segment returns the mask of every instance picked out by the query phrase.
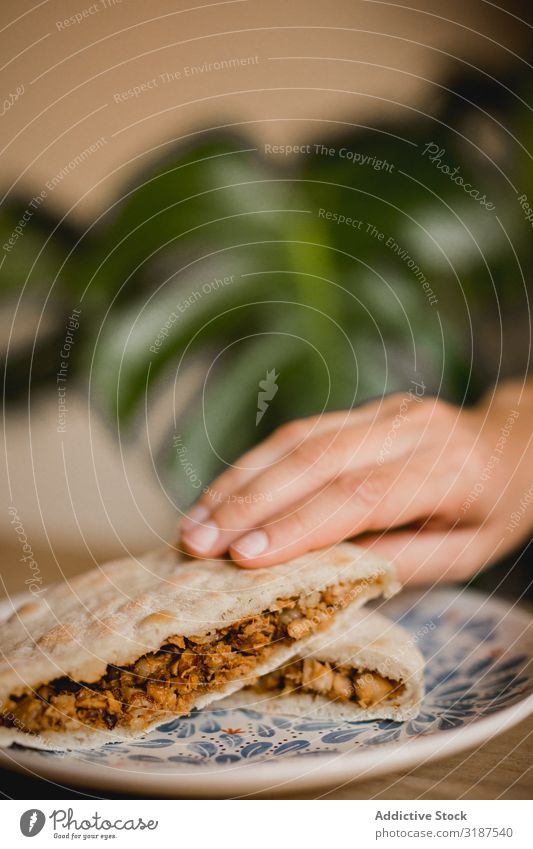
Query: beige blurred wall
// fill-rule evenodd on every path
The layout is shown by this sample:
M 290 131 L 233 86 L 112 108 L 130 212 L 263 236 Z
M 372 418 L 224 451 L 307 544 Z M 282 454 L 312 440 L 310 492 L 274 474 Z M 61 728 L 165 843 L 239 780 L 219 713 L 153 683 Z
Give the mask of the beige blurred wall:
M 78 217 L 91 216 L 112 200 L 132 168 L 170 139 L 183 137 L 202 128 L 231 123 L 240 124 L 256 144 L 325 139 L 343 122 L 372 123 L 385 113 L 408 116 L 412 109 L 434 110 L 440 95 L 439 85 L 449 69 L 460 70 L 463 61 L 495 69 L 523 50 L 528 30 L 513 17 L 480 0 L 400 3 L 359 0 L 229 0 L 225 2 L 113 0 L 49 0 L 35 2 L 2 2 L 0 16 L 3 92 L 14 94 L 22 85 L 25 91 L 1 119 L 0 180 L 5 190 L 39 190 L 87 147 L 101 139 L 97 150 L 48 193 L 47 204 Z M 249 64 L 188 74 L 186 68 L 249 58 Z M 123 93 L 144 85 L 138 96 Z

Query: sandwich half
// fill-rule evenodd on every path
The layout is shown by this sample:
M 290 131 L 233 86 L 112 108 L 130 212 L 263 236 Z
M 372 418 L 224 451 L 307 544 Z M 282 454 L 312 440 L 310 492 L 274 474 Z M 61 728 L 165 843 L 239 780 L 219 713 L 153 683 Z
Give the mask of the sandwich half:
M 40 748 L 92 748 L 105 743 L 143 735 L 161 722 L 206 705 L 237 690 L 251 677 L 264 675 L 296 654 L 299 645 L 319 630 L 328 629 L 339 610 L 359 607 L 371 598 L 392 595 L 400 588 L 392 566 L 348 542 L 329 549 L 313 552 L 282 565 L 265 569 L 245 570 L 228 561 L 207 561 L 188 558 L 169 548 L 109 563 L 49 589 L 43 595 L 19 608 L 0 627 L 0 746 L 16 742 Z
M 221 702 L 219 707 L 252 708 L 269 713 L 305 716 L 316 719 L 359 721 L 363 720 L 386 719 L 401 721 L 412 719 L 418 714 L 423 696 L 423 680 L 424 660 L 410 635 L 401 627 L 373 611 L 348 609 L 337 617 L 332 627 L 308 640 L 296 656 Z

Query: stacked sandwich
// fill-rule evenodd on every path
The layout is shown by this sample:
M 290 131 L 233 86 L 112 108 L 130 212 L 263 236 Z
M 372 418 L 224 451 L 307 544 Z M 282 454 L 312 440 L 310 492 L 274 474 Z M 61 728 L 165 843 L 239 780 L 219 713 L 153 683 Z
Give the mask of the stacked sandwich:
M 172 548 L 109 563 L 55 587 L 19 608 L 0 627 L 0 746 L 18 742 L 42 748 L 91 748 L 105 743 L 141 736 L 162 722 L 224 699 L 224 705 L 244 706 L 254 704 L 264 711 L 358 720 L 378 718 L 406 719 L 416 715 L 422 692 L 422 659 L 406 633 L 377 613 L 362 609 L 368 600 L 393 596 L 399 589 L 393 566 L 370 555 L 349 542 L 269 569 L 244 570 L 227 561 L 199 561 L 184 557 Z

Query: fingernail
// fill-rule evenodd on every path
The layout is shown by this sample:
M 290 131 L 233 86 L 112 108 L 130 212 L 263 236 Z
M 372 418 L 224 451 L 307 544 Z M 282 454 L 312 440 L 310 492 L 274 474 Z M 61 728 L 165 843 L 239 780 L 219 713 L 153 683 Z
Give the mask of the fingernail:
M 219 529 L 216 523 L 211 520 L 202 525 L 197 525 L 191 530 L 184 534 L 184 538 L 188 546 L 201 553 L 205 553 L 213 547 L 219 536 Z
M 198 504 L 190 509 L 187 514 L 182 517 L 181 522 L 181 529 L 184 533 L 190 530 L 200 523 L 207 519 L 210 514 L 209 509 L 205 506 Z
M 244 558 L 252 558 L 257 556 L 264 552 L 268 546 L 268 539 L 267 534 L 263 531 L 253 531 L 253 532 L 245 536 L 232 546 L 232 549 L 240 556 Z

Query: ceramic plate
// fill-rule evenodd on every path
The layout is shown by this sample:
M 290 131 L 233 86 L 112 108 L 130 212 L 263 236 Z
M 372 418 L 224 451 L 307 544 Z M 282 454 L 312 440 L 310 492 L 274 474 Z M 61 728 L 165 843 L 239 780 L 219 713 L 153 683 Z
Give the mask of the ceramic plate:
M 479 744 L 533 712 L 533 619 L 522 609 L 468 590 L 446 588 L 420 592 L 406 591 L 380 607 L 380 611 L 403 625 L 426 657 L 426 695 L 419 716 L 413 721 L 330 722 L 290 717 L 272 717 L 255 710 L 206 710 L 163 724 L 142 741 L 114 744 L 90 752 L 52 753 L 15 746 L 0 751 L 1 766 L 27 769 L 34 775 L 55 781 L 119 793 L 131 791 L 143 795 L 194 795 L 239 796 L 262 791 L 281 794 L 320 785 L 332 785 L 426 762 Z

